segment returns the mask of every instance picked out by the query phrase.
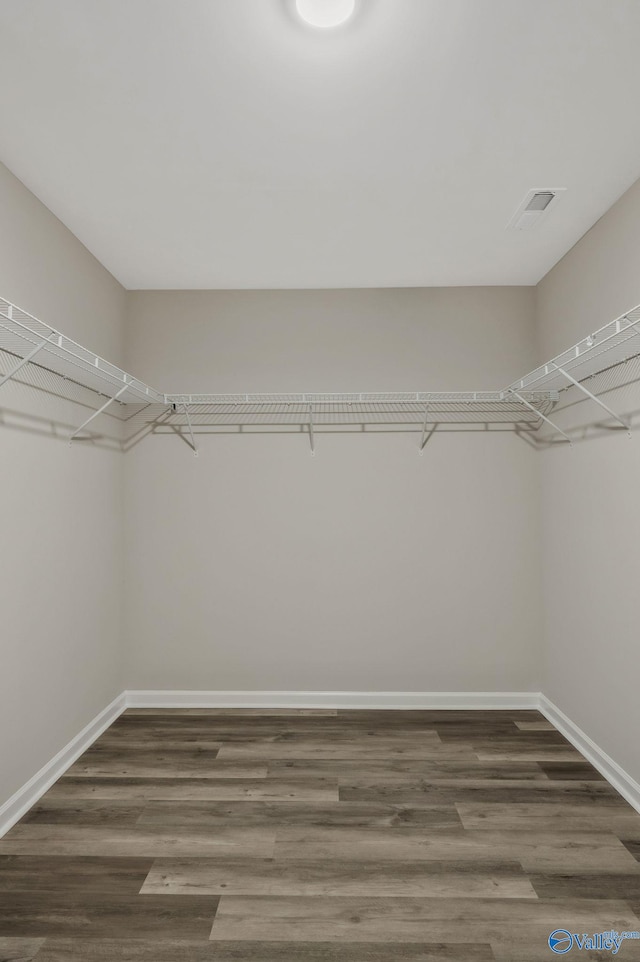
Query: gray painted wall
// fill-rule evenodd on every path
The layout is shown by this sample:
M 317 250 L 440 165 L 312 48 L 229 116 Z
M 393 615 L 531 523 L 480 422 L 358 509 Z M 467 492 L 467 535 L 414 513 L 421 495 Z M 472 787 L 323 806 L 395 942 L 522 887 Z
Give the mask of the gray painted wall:
M 540 607 L 538 460 L 527 444 L 513 435 L 437 432 L 420 458 L 418 434 L 319 435 L 316 458 L 310 458 L 308 439 L 300 434 L 202 436 L 198 461 L 177 437 L 152 436 L 126 456 L 126 675 L 131 688 L 330 690 L 538 690 Z M 380 291 L 132 293 L 128 300 L 127 365 L 148 381 L 176 391 L 296 391 L 493 389 L 530 367 L 535 360 L 533 290 L 525 287 Z
M 58 420 L 69 421 L 69 408 L 50 397 L 33 400 L 34 391 L 9 383 L 0 391 L 0 457 L 2 465 L 0 592 L 2 670 L 0 676 L 0 804 L 24 784 L 122 690 L 121 611 L 123 457 L 107 450 L 79 446 L 72 448 L 54 434 Z M 62 224 L 4 167 L 0 165 L 0 294 L 117 362 L 122 355 L 125 291 Z
M 542 540 L 545 608 L 543 691 L 605 751 L 640 782 L 640 702 L 637 691 L 640 668 L 638 613 L 638 573 L 640 569 L 640 500 L 637 493 L 640 474 L 640 433 L 635 429 L 630 440 L 622 430 L 576 444 L 571 450 L 556 447 L 542 454 L 544 536 Z M 640 182 L 636 183 L 537 286 L 537 298 L 541 357 L 550 357 L 640 302 Z M 640 392 L 635 387 L 606 396 L 612 407 L 622 413 L 640 408 Z M 600 421 L 601 411 L 592 413 Z

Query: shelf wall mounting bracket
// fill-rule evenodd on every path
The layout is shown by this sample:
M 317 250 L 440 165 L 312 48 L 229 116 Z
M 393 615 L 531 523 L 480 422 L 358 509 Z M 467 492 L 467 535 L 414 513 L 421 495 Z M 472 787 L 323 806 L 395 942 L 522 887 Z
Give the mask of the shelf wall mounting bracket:
M 11 379 L 24 367 L 32 360 L 34 356 L 48 344 L 52 343 L 53 334 L 37 345 L 20 361 L 13 367 L 11 371 L 4 375 L 0 379 L 0 387 L 2 387 L 5 383 Z
M 309 402 L 309 433 L 311 452 L 311 456 L 315 458 L 315 439 L 314 430 L 313 409 L 313 405 Z
M 71 444 L 81 431 L 91 422 L 102 413 L 115 401 L 128 390 L 129 386 L 127 381 L 120 390 L 112 397 L 111 397 L 78 428 L 72 434 L 69 439 L 69 444 Z
M 524 405 L 535 413 L 544 421 L 548 424 L 566 440 L 572 446 L 572 440 L 562 429 L 516 391 L 511 388 L 511 393 Z
M 631 437 L 631 425 L 627 421 L 617 414 L 596 396 L 592 393 L 580 382 L 576 379 L 563 368 L 554 362 L 550 362 L 557 371 L 561 374 L 584 394 L 606 411 L 609 415 L 626 429 L 629 437 Z
M 192 423 L 190 417 L 188 405 L 185 403 L 183 406 L 184 412 L 186 417 L 191 439 L 191 446 L 194 452 L 194 457 L 199 457 L 199 452 L 195 440 Z
M 429 406 L 430 405 L 426 404 L 425 409 L 421 438 L 419 450 L 419 454 L 423 456 L 425 447 L 428 440 L 427 433 Z

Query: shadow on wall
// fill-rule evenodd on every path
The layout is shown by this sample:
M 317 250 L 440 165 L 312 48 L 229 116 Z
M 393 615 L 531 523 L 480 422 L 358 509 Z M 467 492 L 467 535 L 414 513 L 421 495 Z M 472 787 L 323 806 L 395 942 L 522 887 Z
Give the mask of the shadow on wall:
M 582 443 L 618 433 L 633 435 L 640 430 L 640 357 L 636 357 L 591 376 L 581 382 L 582 387 L 599 399 L 600 404 L 586 396 L 579 388 L 573 386 L 563 391 L 550 416 L 554 423 L 569 436 L 572 443 Z M 548 425 L 544 424 L 535 437 L 536 447 L 547 448 L 566 441 Z
M 90 427 L 73 440 L 74 444 L 81 443 L 112 450 L 127 452 L 151 435 L 173 435 L 192 450 L 191 437 L 189 427 L 176 412 L 162 408 L 160 413 L 147 411 L 130 415 L 128 420 L 105 414 L 100 415 L 100 427 Z M 519 424 L 481 421 L 449 423 L 437 421 L 431 422 L 423 437 L 421 424 L 405 418 L 388 423 L 372 423 L 363 421 L 339 425 L 315 424 L 315 434 L 383 434 L 403 432 L 417 435 L 417 450 L 424 450 L 431 439 L 437 434 L 448 433 L 490 432 L 510 433 L 537 447 L 533 425 L 526 428 Z M 309 426 L 293 416 L 290 422 L 273 423 L 258 416 L 251 424 L 239 419 L 234 424 L 225 416 L 192 416 L 194 436 L 217 435 L 294 434 L 309 437 Z M 0 407 L 0 428 L 41 435 L 67 443 L 82 421 L 62 420 L 50 415 L 40 415 L 21 409 Z M 126 434 L 126 428 L 134 429 Z
M 573 386 L 562 392 L 558 401 L 545 407 L 543 413 L 557 425 L 559 432 L 518 405 L 470 406 L 458 401 L 441 403 L 430 417 L 421 403 L 389 402 L 367 405 L 332 403 L 317 406 L 311 418 L 307 404 L 193 404 L 187 412 L 160 404 L 125 405 L 115 401 L 79 433 L 74 443 L 90 444 L 95 447 L 126 452 L 153 434 L 171 434 L 192 450 L 192 429 L 194 437 L 225 434 L 297 434 L 312 440 L 314 434 L 341 433 L 416 433 L 418 450 L 422 451 L 441 433 L 494 432 L 511 433 L 535 449 L 567 444 L 562 432 L 574 443 L 585 442 L 615 433 L 640 430 L 640 356 L 592 376 L 581 383 L 619 417 L 619 421 Z M 109 398 L 42 368 L 32 365 L 1 387 L 0 429 L 42 435 L 65 443 Z M 3 372 L 3 357 L 0 351 L 0 376 Z

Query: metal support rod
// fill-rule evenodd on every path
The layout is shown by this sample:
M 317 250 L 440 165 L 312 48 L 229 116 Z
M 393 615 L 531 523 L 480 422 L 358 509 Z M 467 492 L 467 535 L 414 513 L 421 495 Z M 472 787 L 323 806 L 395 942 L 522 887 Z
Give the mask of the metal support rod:
M 618 328 L 616 333 L 624 333 L 631 328 L 635 334 L 640 334 L 640 332 L 637 327 L 635 327 L 636 322 L 629 319 L 628 315 L 624 315 L 624 316 L 618 319 Z M 625 328 L 620 328 L 620 321 L 626 321 L 627 327 Z
M 603 402 L 586 388 L 570 374 L 554 362 L 550 362 L 562 375 L 587 396 L 607 412 L 613 418 L 624 427 L 631 437 L 630 424 L 618 415 Z
M 198 458 L 198 449 L 195 442 L 194 434 L 192 425 L 187 404 L 185 403 L 183 406 L 186 417 L 189 430 L 191 437 L 191 445 L 194 451 L 194 456 Z
M 311 455 L 315 457 L 315 439 L 314 432 L 313 409 L 313 405 L 309 403 L 309 430 L 311 451 Z
M 49 338 L 43 341 L 39 344 L 14 367 L 11 371 L 0 378 L 0 388 L 9 380 L 14 377 L 16 373 L 29 363 L 34 356 L 48 344 L 51 343 L 51 334 Z
M 71 443 L 76 437 L 88 424 L 105 411 L 107 407 L 115 401 L 129 388 L 129 384 L 127 382 L 117 393 L 117 394 L 110 398 L 96 411 L 69 437 L 69 443 Z
M 513 395 L 523 404 L 535 413 L 539 417 L 551 426 L 556 431 L 566 439 L 571 446 L 572 442 L 571 438 L 556 424 L 523 397 L 517 391 L 512 391 Z
M 427 438 L 426 438 L 428 419 L 429 406 L 428 403 L 425 407 L 425 411 L 420 445 L 419 452 L 422 455 L 425 447 Z

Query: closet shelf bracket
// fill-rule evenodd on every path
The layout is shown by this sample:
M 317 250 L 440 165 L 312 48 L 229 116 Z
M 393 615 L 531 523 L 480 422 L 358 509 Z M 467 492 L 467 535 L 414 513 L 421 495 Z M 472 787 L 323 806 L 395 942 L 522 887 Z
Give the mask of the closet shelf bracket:
M 567 441 L 571 447 L 572 445 L 572 439 L 556 424 L 544 414 L 536 408 L 518 392 L 510 388 L 510 391 L 520 402 L 539 416 L 542 420 L 548 424 Z
M 116 400 L 129 389 L 129 384 L 125 376 L 125 382 L 122 388 L 112 397 L 108 398 L 106 402 L 88 418 L 83 423 L 69 438 L 69 444 L 71 444 L 86 427 L 90 423 L 101 414 Z
M 188 404 L 187 406 L 186 402 L 183 406 L 191 439 L 191 446 L 194 453 L 194 457 L 199 457 L 199 452 L 195 440 L 192 423 L 191 421 Z
M 56 335 L 53 331 L 49 336 L 36 346 L 11 369 L 10 371 L 0 378 L 0 387 L 10 380 L 24 367 L 48 344 L 50 344 Z
M 310 402 L 308 407 L 309 411 L 309 435 L 311 452 L 311 456 L 315 458 L 315 440 L 314 429 L 313 410 L 313 406 Z
M 584 385 L 559 365 L 552 361 L 550 364 L 563 376 L 572 384 L 609 414 L 612 418 L 625 428 L 629 437 L 632 436 L 630 423 L 617 414 L 600 399 L 586 388 Z
M 420 444 L 419 453 L 422 457 L 426 445 L 432 432 L 430 432 L 428 436 L 427 434 L 429 407 L 428 402 L 425 406 L 425 410 Z M 435 431 L 435 425 L 434 428 Z

